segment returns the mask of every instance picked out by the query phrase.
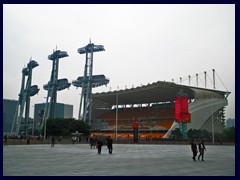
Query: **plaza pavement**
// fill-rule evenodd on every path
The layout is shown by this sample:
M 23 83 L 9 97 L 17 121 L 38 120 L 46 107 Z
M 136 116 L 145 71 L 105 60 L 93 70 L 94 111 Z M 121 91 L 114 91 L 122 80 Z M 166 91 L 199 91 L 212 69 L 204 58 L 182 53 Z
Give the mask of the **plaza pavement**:
M 113 154 L 108 154 L 108 150 L 106 146 L 103 146 L 101 155 L 97 154 L 97 149 L 90 149 L 89 144 L 57 144 L 53 147 L 49 144 L 37 144 L 33 145 L 3 145 L 3 176 L 235 176 L 235 145 L 206 145 L 207 151 L 205 151 L 205 161 L 193 161 L 190 145 L 176 145 L 170 144 L 166 145 L 128 144 L 113 144 Z

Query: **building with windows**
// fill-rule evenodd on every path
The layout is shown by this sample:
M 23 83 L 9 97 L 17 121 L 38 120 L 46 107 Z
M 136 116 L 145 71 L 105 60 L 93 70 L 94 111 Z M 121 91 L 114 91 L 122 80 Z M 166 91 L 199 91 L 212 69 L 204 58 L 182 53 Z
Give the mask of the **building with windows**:
M 18 101 L 16 100 L 3 99 L 3 133 L 10 133 L 11 131 L 12 125 L 14 118 L 15 113 Z
M 73 118 L 73 105 L 66 104 L 60 103 L 56 103 L 55 118 Z M 35 104 L 34 109 L 34 116 L 35 126 L 36 128 L 40 128 L 41 127 L 42 119 L 44 114 L 45 104 L 47 103 L 42 103 L 38 104 Z
M 231 127 L 235 127 L 235 119 L 232 119 L 230 118 L 226 120 L 226 126 L 224 127 L 228 128 Z

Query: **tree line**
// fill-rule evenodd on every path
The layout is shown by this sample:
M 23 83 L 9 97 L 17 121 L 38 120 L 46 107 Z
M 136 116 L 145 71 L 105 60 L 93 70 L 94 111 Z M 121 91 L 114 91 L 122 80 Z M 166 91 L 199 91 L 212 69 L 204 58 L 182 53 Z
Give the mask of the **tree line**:
M 234 141 L 235 139 L 235 127 L 228 127 L 230 128 L 226 128 L 220 133 L 218 132 L 214 133 L 214 137 L 217 139 L 227 140 L 230 141 Z M 189 131 L 188 129 L 187 136 L 189 138 L 200 138 L 211 139 L 212 137 L 212 132 L 209 132 L 205 130 L 197 129 L 190 129 Z M 179 128 L 176 128 L 176 129 L 172 131 L 171 136 L 173 138 L 182 138 L 182 135 Z
M 90 126 L 83 121 L 81 120 L 77 120 L 73 118 L 65 119 L 61 118 L 57 118 L 55 119 L 48 119 L 47 121 L 46 128 L 46 132 L 47 136 L 68 136 L 72 134 L 70 133 L 75 133 L 77 130 L 79 133 L 83 133 L 84 136 L 88 136 L 90 133 Z M 40 134 L 43 134 L 44 128 L 40 131 L 43 132 Z

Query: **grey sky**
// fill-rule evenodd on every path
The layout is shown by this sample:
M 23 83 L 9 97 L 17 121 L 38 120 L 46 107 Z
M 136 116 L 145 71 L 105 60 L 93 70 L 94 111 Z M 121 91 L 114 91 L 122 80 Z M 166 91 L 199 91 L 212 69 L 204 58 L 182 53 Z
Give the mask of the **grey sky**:
M 203 72 L 207 71 L 212 81 L 212 69 L 216 70 L 224 84 L 231 93 L 229 97 L 229 104 L 226 110 L 226 118 L 235 118 L 235 5 L 228 4 L 218 5 L 130 5 L 30 5 L 9 5 L 3 5 L 3 98 L 17 100 L 21 84 L 21 70 L 28 62 L 31 57 L 38 62 L 39 66 L 34 69 L 32 83 L 38 85 L 40 89 L 38 94 L 31 98 L 30 116 L 33 117 L 33 104 L 45 102 L 46 92 L 42 86 L 50 80 L 52 62 L 46 58 L 56 48 L 68 52 L 69 57 L 61 59 L 59 64 L 59 78 L 67 78 L 71 81 L 82 75 L 85 61 L 85 56 L 77 53 L 77 49 L 88 44 L 90 37 L 94 44 L 104 45 L 106 51 L 94 53 L 94 74 L 105 74 L 110 80 L 109 86 L 94 89 L 94 93 L 112 90 L 116 90 L 118 85 L 122 89 L 138 86 L 159 81 L 174 81 L 179 83 L 179 76 L 187 80 L 182 83 L 188 85 L 188 75 L 192 76 L 192 85 L 196 84 L 194 77 L 196 73 L 200 74 L 199 86 L 204 86 L 202 82 L 204 81 Z M 58 91 L 58 102 L 74 105 L 74 117 L 77 118 L 80 98 L 80 90 L 72 86 L 68 90 Z M 216 88 L 220 90 L 227 90 L 216 76 Z M 208 88 L 212 88 L 212 82 L 208 79 Z

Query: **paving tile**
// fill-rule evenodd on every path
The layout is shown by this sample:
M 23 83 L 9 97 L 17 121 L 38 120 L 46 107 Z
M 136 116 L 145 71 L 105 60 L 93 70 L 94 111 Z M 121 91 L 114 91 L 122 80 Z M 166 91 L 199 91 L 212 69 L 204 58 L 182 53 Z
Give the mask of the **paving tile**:
M 171 144 L 167 145 L 131 144 L 113 144 L 113 154 L 108 154 L 108 150 L 106 146 L 103 146 L 101 155 L 97 154 L 97 149 L 90 149 L 89 144 L 56 144 L 54 148 L 49 144 L 37 144 L 35 145 L 3 145 L 3 175 L 6 176 L 86 176 L 235 176 L 235 146 L 225 145 L 208 145 L 205 154 L 204 161 L 193 161 L 190 145 L 175 145 Z

